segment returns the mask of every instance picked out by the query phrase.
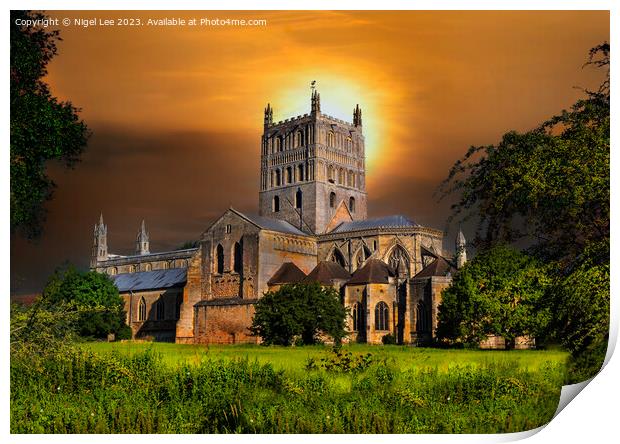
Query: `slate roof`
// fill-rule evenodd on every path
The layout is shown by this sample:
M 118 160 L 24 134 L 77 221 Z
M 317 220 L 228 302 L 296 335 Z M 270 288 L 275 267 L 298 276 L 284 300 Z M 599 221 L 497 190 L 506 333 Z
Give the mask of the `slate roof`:
M 273 285 L 293 283 L 298 283 L 302 281 L 306 276 L 304 272 L 292 262 L 284 262 L 281 266 L 274 274 L 268 282 L 268 285 Z
M 456 272 L 456 268 L 443 257 L 439 256 L 436 259 L 414 276 L 414 278 L 423 278 L 437 276 L 444 277 L 452 275 Z
M 248 220 L 263 229 L 285 233 L 298 235 L 305 236 L 309 235 L 300 230 L 288 222 L 286 221 L 274 219 L 269 218 L 252 214 L 248 215 L 233 209 L 230 209 L 235 212 L 242 217 Z
M 346 283 L 349 284 L 387 283 L 389 283 L 389 277 L 394 277 L 397 275 L 391 267 L 381 260 L 377 259 L 369 259 L 364 266 L 355 271 L 351 279 Z
M 172 269 L 150 271 L 133 273 L 126 273 L 110 276 L 120 292 L 161 289 L 165 288 L 180 287 L 184 286 L 186 282 L 187 270 L 183 268 L 176 268 Z
M 344 222 L 339 225 L 329 233 L 338 233 L 383 228 L 402 228 L 419 227 L 420 225 L 403 215 L 393 215 L 384 217 L 348 222 Z
M 307 276 L 304 280 L 304 282 L 318 282 L 324 285 L 331 285 L 334 280 L 342 279 L 343 280 L 348 280 L 351 276 L 343 267 L 336 263 L 331 261 L 320 261 L 317 265 Z

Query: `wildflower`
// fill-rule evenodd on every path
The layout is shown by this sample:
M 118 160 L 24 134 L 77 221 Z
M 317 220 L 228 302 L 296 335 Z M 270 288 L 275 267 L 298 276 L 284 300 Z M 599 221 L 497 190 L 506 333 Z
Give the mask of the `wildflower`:
M 43 409 L 40 409 L 40 413 L 43 413 Z
M 253 419 L 250 419 L 250 422 L 253 423 L 254 422 Z
M 450 397 L 447 397 L 447 401 L 450 401 Z
M 91 413 L 91 417 L 94 417 L 94 413 L 92 411 Z
M 60 391 L 61 389 L 61 388 L 59 385 L 57 388 L 57 391 Z

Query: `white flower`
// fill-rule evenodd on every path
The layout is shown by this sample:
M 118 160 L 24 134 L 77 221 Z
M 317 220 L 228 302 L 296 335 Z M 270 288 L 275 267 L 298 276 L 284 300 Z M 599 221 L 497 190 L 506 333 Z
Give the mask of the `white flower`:
M 91 417 L 94 417 L 94 413 L 92 411 L 91 413 Z
M 43 409 L 40 409 L 40 412 L 43 413 Z
M 447 397 L 447 400 L 450 401 L 450 397 Z

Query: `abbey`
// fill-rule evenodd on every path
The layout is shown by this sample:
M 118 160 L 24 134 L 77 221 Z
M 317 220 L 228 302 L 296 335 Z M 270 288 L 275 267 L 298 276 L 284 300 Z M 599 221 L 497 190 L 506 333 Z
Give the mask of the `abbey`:
M 449 285 L 455 269 L 465 263 L 465 239 L 460 231 L 457 238 L 455 258 L 448 258 L 443 250 L 443 231 L 421 226 L 406 216 L 398 215 L 367 219 L 365 151 L 361 108 L 355 106 L 352 123 L 322 113 L 319 93 L 313 89 L 309 114 L 274 122 L 272 106 L 265 107 L 261 144 L 259 214 L 245 214 L 230 208 L 202 233 L 196 248 L 158 253 L 150 252 L 149 237 L 144 220 L 138 231 L 134 256 L 108 254 L 107 229 L 102 216 L 95 226 L 90 268 L 111 275 L 125 302 L 128 322 L 136 338 L 151 336 L 158 340 L 191 343 L 259 342 L 249 331 L 256 303 L 264 293 L 288 283 L 316 281 L 337 288 L 352 315 L 348 320 L 349 339 L 358 342 L 381 343 L 383 336 L 391 335 L 400 343 L 419 345 L 432 340 L 437 324 L 437 312 L 442 289 Z

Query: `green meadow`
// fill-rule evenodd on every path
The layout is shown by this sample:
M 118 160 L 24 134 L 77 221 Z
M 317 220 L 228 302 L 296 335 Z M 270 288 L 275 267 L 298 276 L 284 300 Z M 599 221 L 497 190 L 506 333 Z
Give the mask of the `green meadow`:
M 523 431 L 543 425 L 553 417 L 565 377 L 566 352 L 550 350 L 483 351 L 479 350 L 448 350 L 394 346 L 350 345 L 336 353 L 328 346 L 274 347 L 240 345 L 224 346 L 187 345 L 128 341 L 117 343 L 93 342 L 79 344 L 66 353 L 53 355 L 35 364 L 14 358 L 11 363 L 11 432 L 16 433 L 494 433 Z

